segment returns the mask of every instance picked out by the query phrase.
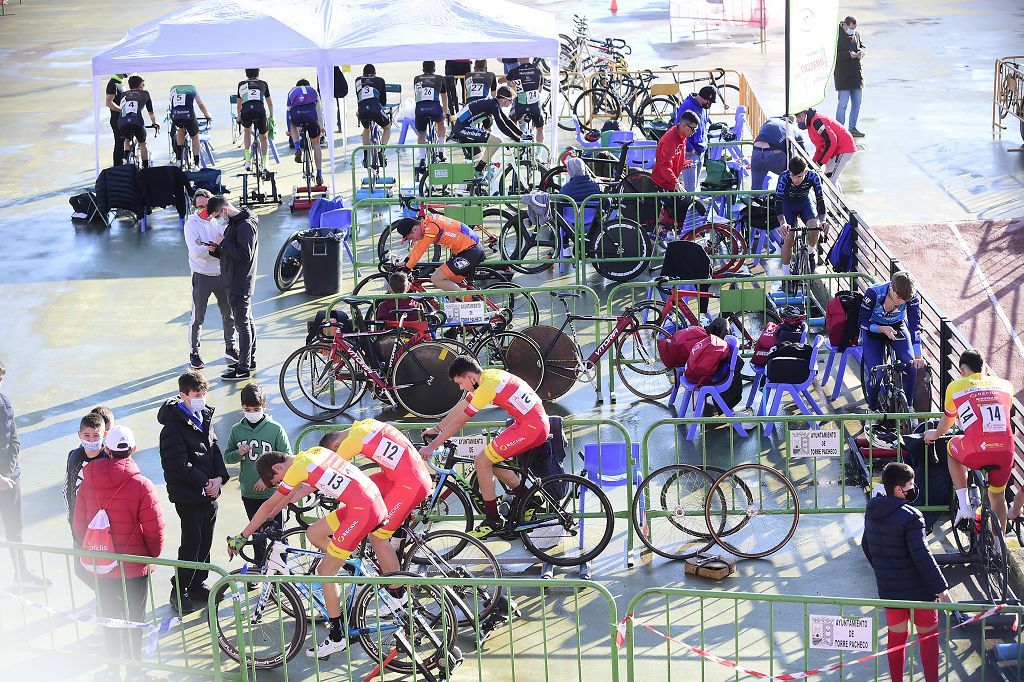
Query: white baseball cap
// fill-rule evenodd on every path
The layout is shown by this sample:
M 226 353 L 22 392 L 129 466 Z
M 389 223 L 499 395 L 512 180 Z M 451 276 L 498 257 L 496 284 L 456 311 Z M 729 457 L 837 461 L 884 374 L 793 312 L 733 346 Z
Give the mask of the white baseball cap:
M 120 452 L 129 451 L 136 448 L 136 441 L 133 433 L 131 429 L 125 426 L 119 425 L 113 425 L 106 434 L 104 442 L 106 448 L 113 452 Z

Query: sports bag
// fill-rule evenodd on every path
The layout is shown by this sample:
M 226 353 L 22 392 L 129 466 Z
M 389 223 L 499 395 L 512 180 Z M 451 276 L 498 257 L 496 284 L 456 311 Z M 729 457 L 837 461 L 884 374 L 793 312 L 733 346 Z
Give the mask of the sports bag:
M 558 416 L 549 416 L 550 435 L 543 444 L 518 456 L 517 460 L 535 476 L 542 479 L 547 477 L 565 474 L 562 464 L 567 456 L 568 442 L 563 432 L 562 417 Z M 562 481 L 547 485 L 543 488 L 553 499 L 562 500 L 568 492 L 566 483 Z
M 856 229 L 852 223 L 848 222 L 843 227 L 828 253 L 827 258 L 834 272 L 852 272 L 856 270 L 857 261 L 855 251 L 855 243 Z
M 111 496 L 105 505 L 97 510 L 87 529 L 82 542 L 82 549 L 91 552 L 100 552 L 115 553 L 112 534 L 108 515 L 105 508 L 127 483 L 135 477 L 134 475 L 124 481 Z M 108 574 L 118 566 L 118 560 L 98 557 L 88 557 L 82 556 L 79 561 L 86 571 L 100 575 Z
M 782 342 L 777 344 L 769 356 L 765 374 L 769 382 L 799 385 L 807 381 L 811 374 L 810 361 L 813 351 L 813 345 L 788 342 Z
M 769 356 L 774 349 L 778 342 L 778 325 L 774 323 L 769 323 L 756 342 L 751 361 L 751 366 L 763 367 L 768 363 Z
M 857 345 L 859 336 L 858 321 L 859 309 L 863 300 L 863 295 L 858 292 L 844 291 L 837 292 L 833 299 L 827 303 L 825 313 L 825 324 L 830 344 L 837 347 L 841 351 L 851 346 Z
M 675 332 L 670 338 L 658 338 L 657 345 L 659 356 L 667 368 L 676 368 L 686 365 L 694 346 L 707 337 L 708 333 L 700 326 L 691 326 Z
M 686 365 L 684 376 L 690 382 L 698 386 L 710 383 L 723 364 L 730 360 L 730 347 L 726 341 L 716 336 L 708 335 L 693 347 Z
M 704 161 L 705 177 L 701 184 L 702 189 L 714 191 L 725 191 L 738 187 L 738 177 L 736 171 L 729 166 L 727 162 L 721 159 L 708 159 Z

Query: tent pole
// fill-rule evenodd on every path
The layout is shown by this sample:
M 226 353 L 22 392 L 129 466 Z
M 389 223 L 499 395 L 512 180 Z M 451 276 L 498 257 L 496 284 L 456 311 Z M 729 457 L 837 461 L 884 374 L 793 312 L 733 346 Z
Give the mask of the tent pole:
M 321 95 L 321 102 L 326 102 L 327 108 L 325 115 L 325 125 L 322 134 L 328 134 L 328 147 L 331 176 L 331 197 L 336 196 L 335 167 L 335 134 L 334 130 L 335 106 L 333 71 L 332 67 L 322 62 L 318 68 L 318 74 L 322 90 Z M 326 60 L 326 56 L 321 59 Z
M 95 174 L 98 178 L 100 171 L 100 126 L 101 119 L 100 114 L 100 102 L 104 101 L 104 109 L 106 109 L 105 102 L 105 97 L 101 98 L 102 94 L 101 77 L 94 74 L 93 78 L 94 144 L 94 152 Z
M 560 77 L 559 54 L 556 50 L 551 67 L 551 87 L 552 109 L 550 114 L 549 151 L 548 164 L 552 165 L 557 157 L 557 146 L 558 118 L 560 111 Z

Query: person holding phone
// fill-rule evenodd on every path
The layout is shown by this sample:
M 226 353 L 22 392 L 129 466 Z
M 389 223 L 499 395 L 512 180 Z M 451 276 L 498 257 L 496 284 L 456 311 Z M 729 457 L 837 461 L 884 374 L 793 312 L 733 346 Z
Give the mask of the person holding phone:
M 225 347 L 225 356 L 228 362 L 238 362 L 238 356 L 234 320 L 221 276 L 220 260 L 210 253 L 209 246 L 223 238 L 223 224 L 212 220 L 207 211 L 207 203 L 213 195 L 206 189 L 197 189 L 194 198 L 196 210 L 185 222 L 183 232 L 188 254 L 188 261 L 191 272 L 192 300 L 192 311 L 189 326 L 189 365 L 195 369 L 201 369 L 205 366 L 200 354 L 200 336 L 210 296 L 214 296 L 222 319 Z
M 916 282 L 909 272 L 901 271 L 894 274 L 890 282 L 871 286 L 865 292 L 859 314 L 860 340 L 863 350 L 862 368 L 869 410 L 876 411 L 878 387 L 870 383 L 871 370 L 884 362 L 886 345 L 892 347 L 899 362 L 912 363 L 912 367 L 903 372 L 903 386 L 908 399 L 913 396 L 917 370 L 925 365 L 922 355 L 920 325 L 920 302 L 916 292 Z

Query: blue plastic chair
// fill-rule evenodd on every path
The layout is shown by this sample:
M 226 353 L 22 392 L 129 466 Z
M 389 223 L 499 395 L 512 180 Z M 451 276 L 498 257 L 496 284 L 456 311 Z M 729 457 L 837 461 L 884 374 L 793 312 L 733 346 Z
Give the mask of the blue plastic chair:
M 626 164 L 630 167 L 640 168 L 646 170 L 652 170 L 655 162 L 657 141 L 636 141 L 627 148 L 626 157 Z
M 863 348 L 859 345 L 850 346 L 840 352 L 837 346 L 829 344 L 829 354 L 824 372 L 822 384 L 826 383 L 830 378 L 834 360 L 837 354 L 841 357 L 837 368 L 834 387 L 830 397 L 833 402 L 838 398 L 843 384 L 843 378 L 849 359 L 853 358 L 862 363 Z
M 729 417 L 735 417 L 735 413 L 722 397 L 721 392 L 727 389 L 731 384 L 736 371 L 737 360 L 739 355 L 739 342 L 735 336 L 728 335 L 724 338 L 730 348 L 730 357 L 728 371 L 722 379 L 715 383 L 698 386 L 686 379 L 684 373 L 685 367 L 677 368 L 676 378 L 669 401 L 669 406 L 674 403 L 680 385 L 685 389 L 678 410 L 678 417 L 684 419 L 692 402 L 696 418 L 700 417 L 707 399 L 713 399 L 723 414 Z M 692 441 L 696 439 L 698 428 L 698 423 L 690 423 L 687 430 L 687 440 Z M 739 422 L 735 421 L 732 425 L 741 437 L 749 435 Z
M 342 208 L 323 212 L 320 216 L 320 221 L 319 225 L 320 229 L 329 229 L 342 235 L 342 243 L 355 271 L 356 277 L 359 277 L 358 268 L 350 244 L 350 240 L 352 220 L 352 208 Z
M 593 204 L 596 202 L 590 202 L 590 205 L 585 205 L 582 210 L 584 235 L 596 217 L 598 212 L 598 207 Z M 571 206 L 562 206 L 560 209 L 560 214 L 563 220 L 575 229 L 576 213 L 575 209 Z M 571 252 L 573 245 L 565 243 L 566 235 L 563 230 L 563 250 L 562 257 L 567 257 Z
M 584 469 L 580 474 L 600 486 L 603 490 L 627 486 L 631 477 L 634 489 L 639 489 L 642 479 L 639 467 L 640 443 L 631 443 L 631 455 L 627 458 L 625 442 L 603 442 L 584 445 Z M 624 543 L 623 554 L 624 563 L 627 568 L 631 566 L 628 546 Z M 585 564 L 580 567 L 580 574 L 585 580 L 590 578 L 589 566 Z M 581 488 L 580 497 L 580 507 L 581 513 L 585 508 L 585 500 L 586 488 Z M 580 518 L 580 548 L 583 544 L 585 518 Z M 642 498 L 639 509 L 645 509 Z
M 783 395 L 788 394 L 803 414 L 809 415 L 813 414 L 823 416 L 823 412 L 814 399 L 809 390 L 817 375 L 817 358 L 819 350 L 824 344 L 826 338 L 819 336 L 815 341 L 809 362 L 808 378 L 800 384 L 782 383 L 767 381 L 763 389 L 766 399 L 762 405 L 767 401 L 767 396 L 771 396 L 770 405 L 766 413 L 764 409 L 759 411 L 759 416 L 778 416 Z M 764 436 L 770 436 L 777 422 L 768 422 L 764 429 Z
M 620 146 L 628 142 L 633 142 L 635 137 L 632 131 L 613 130 L 608 132 L 603 146 L 608 147 L 613 147 Z

